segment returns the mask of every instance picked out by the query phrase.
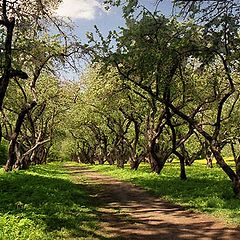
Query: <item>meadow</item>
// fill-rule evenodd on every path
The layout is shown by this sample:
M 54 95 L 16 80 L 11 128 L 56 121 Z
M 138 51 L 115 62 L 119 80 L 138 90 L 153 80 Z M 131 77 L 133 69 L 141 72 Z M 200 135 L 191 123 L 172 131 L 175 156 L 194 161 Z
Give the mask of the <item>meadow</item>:
M 96 200 L 93 201 L 84 184 L 84 179 L 72 177 L 66 172 L 61 163 L 50 163 L 52 164 L 31 167 L 29 171 L 22 171 L 5 173 L 1 169 L 0 176 L 0 239 L 3 240 L 52 239 L 106 239 L 96 235 L 97 224 L 96 205 Z

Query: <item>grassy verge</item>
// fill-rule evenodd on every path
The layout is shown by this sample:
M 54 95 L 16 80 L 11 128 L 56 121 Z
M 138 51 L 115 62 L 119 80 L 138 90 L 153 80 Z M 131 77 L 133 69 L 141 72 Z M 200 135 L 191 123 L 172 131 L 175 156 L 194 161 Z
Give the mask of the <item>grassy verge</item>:
M 0 169 L 0 239 L 6 240 L 49 239 L 106 239 L 95 234 L 97 227 L 97 217 L 95 213 L 96 205 L 96 200 L 93 201 L 87 192 L 86 187 L 78 176 L 78 182 L 65 171 L 59 162 L 42 166 L 36 166 L 27 171 L 22 171 L 10 173 L 5 173 Z
M 179 178 L 179 164 L 175 162 L 173 163 L 167 163 L 164 169 L 160 175 L 153 173 L 151 173 L 148 165 L 143 165 L 136 171 L 131 171 L 127 165 L 124 169 L 119 169 L 114 166 L 103 165 L 89 166 L 92 169 L 97 170 L 105 174 L 127 181 L 131 182 L 150 191 L 156 195 L 173 203 L 179 204 L 187 208 L 196 210 L 198 211 L 210 213 L 226 221 L 226 222 L 240 226 L 240 200 L 235 198 L 232 191 L 231 183 L 221 169 L 216 166 L 212 169 L 207 168 L 200 160 L 192 166 L 186 168 L 188 180 L 182 182 Z

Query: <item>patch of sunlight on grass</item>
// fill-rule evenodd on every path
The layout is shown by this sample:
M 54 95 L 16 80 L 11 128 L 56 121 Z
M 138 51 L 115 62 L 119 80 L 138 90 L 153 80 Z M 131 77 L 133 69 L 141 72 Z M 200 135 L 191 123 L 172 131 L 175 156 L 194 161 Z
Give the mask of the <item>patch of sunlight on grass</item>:
M 4 173 L 1 169 L 0 174 L 0 239 L 12 240 L 41 239 L 102 239 L 100 238 L 95 238 L 95 232 L 97 228 L 97 217 L 95 214 L 96 206 L 91 202 L 94 202 L 87 192 L 83 184 L 76 184 L 60 163 L 52 163 L 47 165 L 35 166 L 27 171 Z

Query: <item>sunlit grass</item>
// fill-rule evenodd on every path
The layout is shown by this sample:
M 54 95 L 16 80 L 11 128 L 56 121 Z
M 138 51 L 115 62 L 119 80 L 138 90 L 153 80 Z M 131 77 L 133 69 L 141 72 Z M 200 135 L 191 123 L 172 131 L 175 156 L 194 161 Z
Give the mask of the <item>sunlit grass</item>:
M 4 173 L 1 168 L 0 173 L 0 239 L 6 240 L 27 239 L 108 239 L 97 234 L 99 220 L 97 214 L 97 209 L 102 206 L 91 195 L 86 179 L 82 178 L 81 175 L 70 176 L 63 167 L 61 163 L 53 163 L 46 165 L 33 167 L 29 170 L 9 173 Z M 133 183 L 143 187 L 156 195 L 175 203 L 180 204 L 188 208 L 210 213 L 220 216 L 226 220 L 240 225 L 240 201 L 234 197 L 231 187 L 231 183 L 219 167 L 214 164 L 214 168 L 210 169 L 205 166 L 205 162 L 201 161 L 196 161 L 193 166 L 187 168 L 188 181 L 181 181 L 179 178 L 179 164 L 176 162 L 168 163 L 160 175 L 150 172 L 148 164 L 141 164 L 139 171 L 131 171 L 127 165 L 125 169 L 119 169 L 114 166 L 103 165 L 89 166 L 90 168 L 101 171 L 101 172 Z M 76 163 L 70 163 L 74 166 L 80 166 Z
M 188 179 L 185 181 L 180 180 L 179 176 L 180 174 L 180 167 L 178 162 L 167 163 L 160 175 L 151 172 L 148 164 L 141 164 L 139 170 L 135 171 L 130 170 L 129 166 L 126 166 L 125 169 L 120 169 L 115 166 L 102 165 L 88 166 L 92 169 L 97 170 L 105 174 L 127 181 L 131 182 L 148 190 L 154 194 L 169 201 L 197 211 L 210 213 L 223 219 L 230 223 L 234 223 L 240 226 L 240 200 L 235 198 L 232 189 L 232 184 L 223 171 L 214 162 L 214 167 L 211 169 L 206 167 L 206 160 L 198 160 L 193 165 L 186 168 Z M 234 165 L 232 159 L 228 159 L 229 165 Z
M 97 218 L 95 214 L 95 205 L 92 200 L 85 188 L 80 184 L 76 184 L 74 178 L 70 177 L 59 163 L 49 164 L 49 165 L 34 167 L 27 171 L 23 171 L 8 173 L 4 173 L 0 169 L 0 239 L 6 240 L 29 239 L 94 239 L 101 239 L 100 237 L 96 237 L 95 232 L 97 228 Z

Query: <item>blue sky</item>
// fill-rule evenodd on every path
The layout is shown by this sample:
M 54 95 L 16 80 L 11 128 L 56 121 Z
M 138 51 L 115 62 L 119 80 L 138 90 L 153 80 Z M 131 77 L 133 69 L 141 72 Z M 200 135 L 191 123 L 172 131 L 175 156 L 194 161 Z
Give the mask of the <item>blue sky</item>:
M 94 32 L 94 25 L 97 25 L 101 32 L 105 35 L 107 34 L 109 30 L 118 29 L 118 26 L 124 26 L 124 21 L 122 18 L 122 13 L 120 8 L 113 8 L 109 11 L 105 10 L 102 4 L 102 0 L 63 0 L 63 1 L 59 8 L 57 12 L 58 15 L 71 18 L 76 24 L 78 26 L 76 29 L 78 35 L 84 42 L 86 32 Z M 163 0 L 159 8 L 161 9 L 163 13 L 167 14 L 171 14 L 171 0 Z M 140 2 L 149 9 L 153 9 L 155 0 L 141 0 Z
M 105 10 L 102 4 L 103 0 L 64 0 L 57 11 L 57 15 L 70 18 L 76 25 L 75 33 L 79 36 L 79 40 L 83 43 L 87 41 L 86 34 L 88 32 L 95 32 L 94 25 L 98 27 L 103 36 L 107 36 L 108 32 L 111 30 L 118 30 L 119 26 L 124 26 L 124 20 L 122 17 L 122 13 L 121 8 L 113 8 L 108 11 Z M 171 0 L 163 0 L 159 7 L 164 14 L 169 15 L 171 14 L 172 5 L 171 4 Z M 77 73 L 69 72 L 66 69 L 66 72 L 62 72 L 61 74 L 64 79 L 72 80 L 80 78 Z M 141 4 L 145 6 L 149 9 L 154 9 L 155 7 L 154 2 L 157 0 L 139 0 Z

